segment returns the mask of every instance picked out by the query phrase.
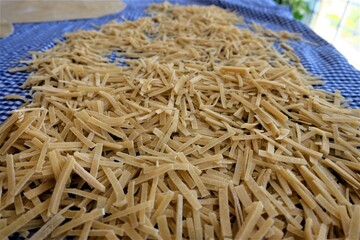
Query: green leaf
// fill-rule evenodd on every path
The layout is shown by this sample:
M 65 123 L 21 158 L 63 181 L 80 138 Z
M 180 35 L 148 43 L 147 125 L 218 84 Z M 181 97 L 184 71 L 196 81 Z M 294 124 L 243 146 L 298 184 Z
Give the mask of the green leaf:
M 292 11 L 292 13 L 295 19 L 301 20 L 305 15 L 311 11 L 310 7 L 307 1 L 303 0 L 275 0 L 278 4 L 287 5 L 288 5 L 291 7 Z

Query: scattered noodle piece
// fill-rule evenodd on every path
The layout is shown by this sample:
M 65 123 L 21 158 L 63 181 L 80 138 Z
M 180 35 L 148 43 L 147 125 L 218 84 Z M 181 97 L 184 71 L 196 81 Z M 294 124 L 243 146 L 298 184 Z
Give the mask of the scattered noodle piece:
M 359 239 L 360 197 L 360 110 L 346 108 L 346 101 L 338 91 L 332 93 L 313 88 L 321 81 L 306 71 L 296 53 L 300 38 L 296 33 L 273 32 L 257 24 L 246 26 L 241 17 L 214 6 L 181 6 L 164 3 L 148 7 L 149 16 L 134 21 L 110 22 L 95 30 L 71 32 L 54 47 L 42 52 L 31 52 L 32 59 L 23 62 L 27 65 L 10 71 L 32 71 L 24 85 L 32 88 L 33 99 L 14 111 L 0 127 L 0 238 L 19 236 L 36 239 L 56 238 L 105 239 L 317 239 Z M 109 56 L 115 52 L 115 61 L 110 61 Z M 17 95 L 7 98 L 25 100 Z
M 226 188 L 220 188 L 219 191 L 219 205 L 220 217 L 220 221 L 222 229 L 222 234 L 224 238 L 231 238 L 232 236 L 232 231 L 231 227 L 230 216 L 228 200 L 228 189 Z
M 71 173 L 73 169 L 74 163 L 75 162 L 70 159 L 68 159 L 63 167 L 63 169 L 58 179 L 54 188 L 49 207 L 48 212 L 49 215 L 54 214 L 56 214 L 61 203 L 61 198 L 62 194 L 64 191 L 66 183 L 69 179 Z
M 262 214 L 263 206 L 260 202 L 255 202 L 251 205 L 251 209 L 248 214 L 244 222 L 240 228 L 238 232 L 235 237 L 235 239 L 237 239 L 241 238 L 246 239 L 250 238 L 250 235 L 257 223 Z

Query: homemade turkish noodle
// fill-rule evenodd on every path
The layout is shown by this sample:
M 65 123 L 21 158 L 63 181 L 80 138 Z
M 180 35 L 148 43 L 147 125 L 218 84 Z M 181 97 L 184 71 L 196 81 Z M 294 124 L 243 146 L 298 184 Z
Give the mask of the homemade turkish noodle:
M 151 15 L 134 21 L 111 22 L 94 30 L 70 33 L 54 47 L 43 52 L 32 52 L 32 60 L 21 61 L 27 65 L 10 71 L 32 71 L 23 87 L 31 87 L 33 100 L 13 112 L 0 128 L 0 237 L 21 236 L 33 239 L 61 239 L 65 237 L 117 239 L 262 239 L 301 239 L 360 239 L 360 110 L 346 108 L 346 101 L 337 90 L 334 94 L 314 87 L 322 82 L 306 71 L 291 46 L 292 41 L 303 41 L 297 34 L 267 30 L 256 24 L 246 25 L 240 17 L 217 7 L 181 6 L 162 4 L 151 6 L 148 11 Z

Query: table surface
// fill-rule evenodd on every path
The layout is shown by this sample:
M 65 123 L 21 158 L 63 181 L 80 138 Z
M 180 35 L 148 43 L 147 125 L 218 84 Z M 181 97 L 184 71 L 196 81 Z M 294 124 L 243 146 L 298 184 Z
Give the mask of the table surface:
M 240 0 L 180 0 L 168 2 L 186 5 L 190 4 L 207 5 L 216 5 L 235 12 L 243 16 L 247 22 L 256 22 L 267 28 L 274 30 L 284 30 L 301 33 L 304 40 L 317 43 L 317 46 L 309 44 L 304 41 L 293 41 L 291 45 L 295 50 L 305 68 L 314 75 L 321 76 L 326 83 L 319 87 L 332 92 L 338 88 L 345 97 L 352 100 L 348 103 L 351 107 L 360 108 L 360 72 L 350 65 L 344 57 L 330 44 L 321 38 L 308 27 L 300 22 L 293 19 L 288 7 L 276 5 L 272 0 L 252 0 L 250 6 L 250 1 Z M 6 95 L 11 94 L 27 95 L 28 91 L 20 88 L 21 84 L 25 81 L 29 73 L 23 72 L 9 73 L 7 69 L 20 66 L 19 60 L 29 58 L 28 51 L 42 51 L 55 46 L 54 40 L 62 37 L 64 33 L 82 29 L 91 29 L 94 25 L 100 25 L 115 19 L 119 21 L 123 18 L 130 20 L 134 20 L 145 15 L 144 11 L 149 3 L 160 3 L 160 0 L 125 0 L 127 7 L 122 12 L 93 19 L 38 23 L 15 24 L 15 32 L 10 36 L 0 40 L 0 123 L 4 121 L 9 115 L 10 111 L 19 107 L 23 103 L 19 100 L 6 100 L 2 98 Z

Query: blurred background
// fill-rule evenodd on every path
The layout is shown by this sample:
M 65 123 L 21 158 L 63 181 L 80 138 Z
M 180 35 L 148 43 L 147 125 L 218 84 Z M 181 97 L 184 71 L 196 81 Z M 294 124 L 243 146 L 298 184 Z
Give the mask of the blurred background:
M 308 25 L 319 35 L 337 48 L 337 50 L 343 54 L 354 67 L 360 70 L 360 0 L 276 0 L 274 1 L 280 4 L 289 5 L 292 9 L 292 13 L 294 17 L 300 20 Z

